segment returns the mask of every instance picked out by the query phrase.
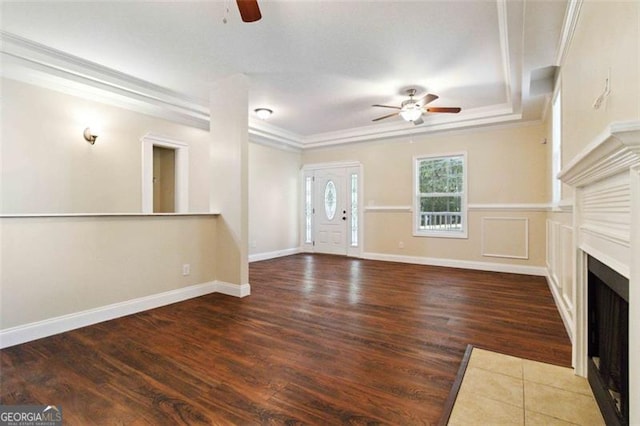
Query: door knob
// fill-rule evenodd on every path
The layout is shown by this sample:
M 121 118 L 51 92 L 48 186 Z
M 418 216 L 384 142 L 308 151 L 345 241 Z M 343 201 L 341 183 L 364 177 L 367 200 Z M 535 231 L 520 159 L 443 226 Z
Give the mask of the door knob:
M 344 216 L 343 215 L 342 220 L 346 220 L 346 216 Z

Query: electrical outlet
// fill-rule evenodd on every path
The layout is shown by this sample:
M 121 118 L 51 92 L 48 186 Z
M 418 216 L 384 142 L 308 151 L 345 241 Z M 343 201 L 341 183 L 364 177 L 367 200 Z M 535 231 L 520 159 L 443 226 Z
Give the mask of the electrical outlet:
M 401 241 L 398 243 L 398 247 L 401 249 L 405 248 L 404 247 L 404 243 L 405 242 Z
M 190 275 L 190 264 L 183 264 L 182 267 L 182 274 L 183 276 L 187 276 Z

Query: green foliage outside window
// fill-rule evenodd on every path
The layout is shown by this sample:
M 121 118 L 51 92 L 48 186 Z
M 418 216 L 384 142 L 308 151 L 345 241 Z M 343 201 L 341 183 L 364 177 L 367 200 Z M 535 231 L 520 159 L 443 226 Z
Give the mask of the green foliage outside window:
M 464 156 L 459 156 L 427 158 L 419 160 L 418 185 L 420 208 L 420 218 L 419 225 L 421 229 L 445 230 L 460 229 L 462 217 L 462 197 L 464 190 Z

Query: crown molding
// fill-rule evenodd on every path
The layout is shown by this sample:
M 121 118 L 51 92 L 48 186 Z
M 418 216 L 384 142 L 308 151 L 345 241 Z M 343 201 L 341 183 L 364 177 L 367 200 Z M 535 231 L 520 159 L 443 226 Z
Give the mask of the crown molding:
M 568 52 L 570 44 L 576 28 L 583 0 L 569 0 L 569 3 L 567 7 L 561 32 L 561 37 L 555 61 L 555 65 L 562 66 Z
M 310 149 L 330 147 L 338 145 L 366 142 L 377 140 L 434 133 L 443 131 L 467 129 L 474 127 L 494 125 L 522 119 L 522 115 L 512 113 L 499 115 L 485 113 L 474 117 L 474 113 L 461 120 L 450 120 L 415 126 L 405 122 L 386 125 L 375 125 L 356 128 L 335 132 L 319 134 L 303 138 L 302 143 L 304 149 Z
M 302 137 L 299 135 L 269 124 L 261 120 L 259 120 L 249 117 L 249 139 L 251 142 L 280 149 L 300 152 L 304 147 L 302 143 L 301 144 Z
M 509 32 L 508 25 L 507 0 L 497 0 L 496 3 L 497 8 L 498 24 L 500 47 L 502 59 L 502 66 L 505 79 L 505 95 L 507 100 L 507 104 L 513 105 L 513 92 L 515 88 L 512 82 L 509 47 Z
M 93 100 L 99 101 L 196 127 L 209 129 L 209 111 L 200 101 L 179 93 L 78 57 L 0 30 L 0 41 L 2 45 L 2 75 L 17 80 Z
M 208 130 L 210 125 L 210 114 L 207 101 L 193 98 L 121 72 L 4 31 L 0 31 L 2 76 L 91 100 L 105 103 L 190 126 Z M 509 37 L 507 7 L 509 2 L 500 0 L 497 2 L 499 28 L 507 94 L 507 103 L 466 110 L 456 116 L 434 115 L 427 116 L 423 125 L 417 126 L 401 121 L 309 135 L 300 135 L 253 118 L 249 120 L 249 138 L 251 142 L 286 150 L 298 152 L 303 150 L 439 132 L 470 129 L 518 122 L 523 116 L 514 110 L 512 75 L 509 65 Z

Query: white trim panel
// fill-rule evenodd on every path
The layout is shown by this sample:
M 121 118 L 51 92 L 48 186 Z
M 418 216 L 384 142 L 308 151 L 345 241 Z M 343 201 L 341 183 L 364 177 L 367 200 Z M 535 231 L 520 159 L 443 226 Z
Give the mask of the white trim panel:
M 481 255 L 487 257 L 509 258 L 516 259 L 529 259 L 529 218 L 509 217 L 483 217 L 481 220 Z M 491 234 L 485 230 L 486 224 L 489 221 L 524 221 L 524 245 L 523 250 L 524 254 L 512 253 L 490 253 L 486 251 L 487 239 Z
M 571 315 L 567 310 L 563 308 L 564 304 L 563 302 L 564 298 L 559 294 L 559 291 L 550 275 L 550 272 L 548 271 L 545 277 L 546 277 L 547 283 L 557 308 L 571 342 L 574 343 L 573 319 Z

